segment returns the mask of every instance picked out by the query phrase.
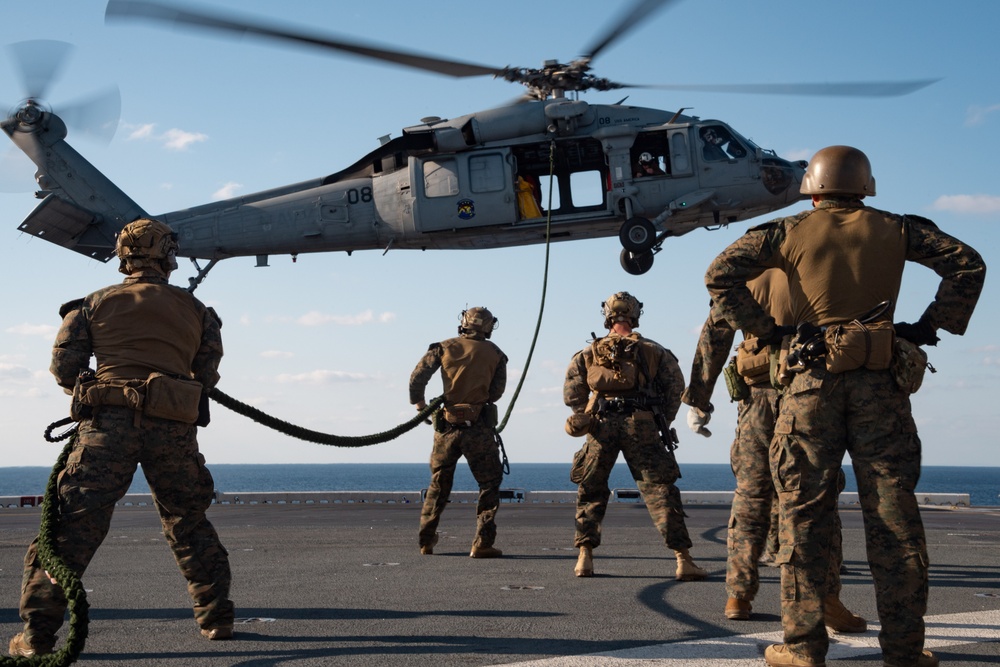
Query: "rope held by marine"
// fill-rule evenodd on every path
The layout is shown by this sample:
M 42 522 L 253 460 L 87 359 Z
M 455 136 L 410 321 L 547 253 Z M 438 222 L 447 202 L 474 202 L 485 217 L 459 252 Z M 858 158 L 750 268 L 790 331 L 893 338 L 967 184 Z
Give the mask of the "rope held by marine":
M 209 397 L 222 405 L 267 427 L 293 437 L 315 443 L 340 447 L 363 447 L 388 442 L 411 430 L 431 416 L 443 402 L 443 396 L 432 399 L 424 409 L 411 419 L 390 430 L 375 434 L 360 436 L 339 436 L 306 429 L 276 418 L 229 396 L 217 388 L 213 388 L 209 393 Z
M 55 534 L 59 521 L 58 479 L 76 442 L 75 432 L 62 451 L 49 477 L 42 506 L 37 552 L 40 563 L 50 577 L 58 581 L 67 599 L 70 618 L 66 642 L 62 648 L 51 654 L 29 658 L 0 656 L 0 667 L 22 666 L 63 667 L 77 661 L 83 650 L 88 633 L 89 609 L 85 590 L 79 577 L 62 559 L 55 551 Z

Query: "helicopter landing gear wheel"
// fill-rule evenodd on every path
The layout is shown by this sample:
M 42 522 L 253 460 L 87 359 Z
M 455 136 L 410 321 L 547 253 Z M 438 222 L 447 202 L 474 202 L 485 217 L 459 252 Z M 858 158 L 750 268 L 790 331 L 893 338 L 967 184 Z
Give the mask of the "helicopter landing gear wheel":
M 641 254 L 650 250 L 656 242 L 656 231 L 652 222 L 645 218 L 639 217 L 634 217 L 625 221 L 620 228 L 619 237 L 621 244 L 626 250 L 636 254 Z
M 653 252 L 649 251 L 637 253 L 633 253 L 626 249 L 623 249 L 620 254 L 620 261 L 621 265 L 625 271 L 632 275 L 641 275 L 649 271 L 653 264 L 654 256 Z

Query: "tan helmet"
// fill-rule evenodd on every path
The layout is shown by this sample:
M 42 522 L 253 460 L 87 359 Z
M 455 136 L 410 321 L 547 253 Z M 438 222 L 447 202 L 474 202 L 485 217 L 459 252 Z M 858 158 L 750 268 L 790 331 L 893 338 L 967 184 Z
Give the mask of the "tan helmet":
M 498 326 L 498 321 L 488 309 L 484 307 L 475 307 L 461 311 L 460 320 L 459 333 L 476 333 L 481 334 L 486 338 L 490 338 L 491 334 Z
M 125 225 L 118 235 L 116 246 L 116 253 L 121 261 L 119 270 L 127 275 L 137 269 L 148 268 L 158 268 L 167 272 L 176 267 L 174 256 L 178 250 L 177 235 L 168 225 L 154 219 L 140 218 Z
M 611 330 L 615 322 L 627 321 L 631 327 L 638 327 L 640 317 L 642 313 L 643 304 L 630 294 L 624 291 L 616 293 L 607 299 L 602 305 L 602 313 L 605 318 L 604 327 Z
M 848 146 L 837 145 L 824 148 L 818 151 L 809 162 L 799 192 L 806 195 L 849 194 L 860 196 L 872 196 L 876 194 L 875 180 L 873 176 L 870 162 L 866 155 L 858 149 Z

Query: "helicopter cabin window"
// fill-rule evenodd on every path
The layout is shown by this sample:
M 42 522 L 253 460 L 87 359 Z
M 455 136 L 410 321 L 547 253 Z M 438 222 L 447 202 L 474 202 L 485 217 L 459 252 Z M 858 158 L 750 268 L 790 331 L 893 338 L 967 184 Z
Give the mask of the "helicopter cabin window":
M 505 164 L 502 154 L 490 154 L 488 155 L 474 156 L 469 159 L 469 165 L 470 185 L 472 192 L 477 193 L 495 192 L 503 190 L 506 186 L 505 179 Z
M 699 128 L 699 135 L 701 139 L 703 156 L 706 161 L 716 161 L 740 159 L 746 157 L 747 151 L 745 147 L 733 137 L 729 130 L 721 125 L 709 125 Z
M 670 138 L 670 157 L 676 173 L 686 173 L 690 171 L 690 165 L 688 145 L 686 130 L 681 130 L 672 132 Z
M 667 135 L 665 131 L 640 132 L 635 141 L 630 152 L 633 174 L 634 178 L 669 175 L 671 173 Z
M 423 167 L 424 189 L 425 195 L 430 198 L 455 196 L 459 194 L 458 168 L 456 159 L 441 159 L 435 161 L 429 160 L 424 162 Z

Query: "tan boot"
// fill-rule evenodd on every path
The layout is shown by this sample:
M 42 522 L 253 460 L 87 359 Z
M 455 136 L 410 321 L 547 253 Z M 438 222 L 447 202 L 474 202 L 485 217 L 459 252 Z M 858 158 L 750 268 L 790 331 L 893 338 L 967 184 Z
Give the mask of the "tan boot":
M 864 633 L 867 629 L 867 624 L 865 619 L 853 613 L 844 606 L 837 595 L 828 595 L 824 600 L 824 617 L 825 625 L 836 632 L 845 633 Z
M 725 617 L 731 620 L 749 620 L 751 616 L 752 606 L 750 601 L 731 597 L 727 601 L 725 608 Z
M 428 544 L 422 545 L 420 547 L 420 553 L 423 555 L 432 555 L 434 547 L 435 547 L 439 540 L 439 534 L 435 533 L 431 540 Z
M 577 563 L 574 570 L 575 576 L 580 577 L 593 577 L 592 547 L 586 546 L 581 546 Z
M 472 558 L 497 558 L 502 557 L 502 550 L 492 547 L 473 546 L 469 556 Z
M 206 638 L 213 641 L 222 640 L 231 640 L 234 636 L 234 630 L 232 625 L 227 625 L 214 628 L 202 628 L 200 631 L 201 635 Z
M 923 650 L 921 654 L 919 655 L 915 664 L 915 667 L 939 667 L 939 660 L 930 650 Z M 902 667 L 902 663 L 888 662 L 883 662 L 884 667 Z
M 31 658 L 37 656 L 48 655 L 53 652 L 53 645 L 49 644 L 43 646 L 32 643 L 26 638 L 23 632 L 14 636 L 9 643 L 9 654 L 13 657 L 22 657 Z
M 804 657 L 798 656 L 792 653 L 785 644 L 774 644 L 765 649 L 764 657 L 766 664 L 772 667 L 825 667 L 826 664 L 824 660 L 817 661 Z
M 702 580 L 708 578 L 708 573 L 695 564 L 687 549 L 676 551 L 677 564 L 676 573 L 676 580 L 681 581 L 689 581 Z

